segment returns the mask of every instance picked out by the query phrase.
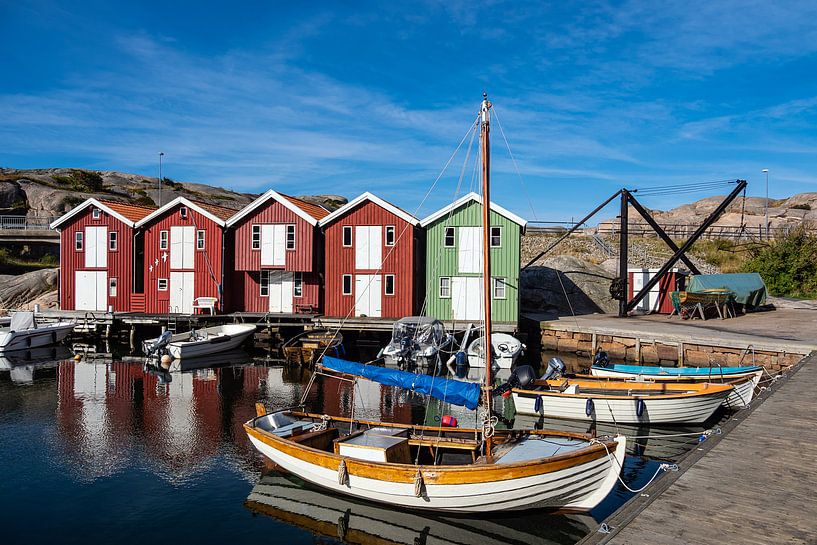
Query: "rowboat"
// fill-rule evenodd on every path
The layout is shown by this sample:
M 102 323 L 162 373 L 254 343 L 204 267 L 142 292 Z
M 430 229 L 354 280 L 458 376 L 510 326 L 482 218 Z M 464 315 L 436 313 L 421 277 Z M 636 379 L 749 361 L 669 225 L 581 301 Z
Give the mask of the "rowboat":
M 324 352 L 334 355 L 339 355 L 342 349 L 343 337 L 340 331 L 332 332 L 324 328 L 303 331 L 282 344 L 282 349 L 286 363 L 304 365 L 312 365 Z
M 76 324 L 72 322 L 62 322 L 43 324 L 37 324 L 33 311 L 19 311 L 11 314 L 9 326 L 0 328 L 0 352 L 6 352 L 29 349 L 57 344 L 66 338 L 73 330 Z
M 165 334 L 159 338 L 143 341 L 143 351 L 149 356 L 165 351 L 176 359 L 200 357 L 232 350 L 244 343 L 257 330 L 254 324 L 224 324 L 171 335 Z
M 491 344 L 493 348 L 492 355 L 492 361 L 494 365 L 501 369 L 510 369 L 514 364 L 520 355 L 524 354 L 525 346 L 522 342 L 510 335 L 503 333 L 493 333 L 491 336 Z M 470 343 L 466 352 L 467 354 L 469 366 L 478 368 L 485 367 L 484 341 L 485 337 L 479 337 Z
M 517 413 L 578 420 L 619 423 L 682 424 L 695 424 L 704 422 L 713 414 L 733 390 L 733 384 L 644 382 L 591 379 L 560 378 L 552 380 L 535 381 L 531 389 L 513 388 L 512 395 Z

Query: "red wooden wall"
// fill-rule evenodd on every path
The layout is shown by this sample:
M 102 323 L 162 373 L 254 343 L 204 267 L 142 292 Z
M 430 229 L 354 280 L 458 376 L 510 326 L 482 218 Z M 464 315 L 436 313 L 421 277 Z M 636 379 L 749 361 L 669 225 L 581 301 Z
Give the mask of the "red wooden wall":
M 225 291 L 229 290 L 230 311 L 239 311 L 264 313 L 269 312 L 269 296 L 260 296 L 260 270 L 258 271 L 234 271 L 229 278 L 229 282 L 225 283 Z M 297 312 L 297 305 L 310 305 L 316 309 L 320 309 L 322 296 L 320 278 L 319 273 L 303 273 L 303 297 L 293 297 L 293 312 Z
M 285 265 L 281 267 L 268 266 L 264 268 L 274 268 L 289 271 L 298 271 L 305 272 L 316 271 L 316 256 L 313 250 L 313 243 L 317 227 L 312 227 L 309 223 L 274 199 L 271 199 L 237 223 L 233 225 L 235 246 L 235 271 L 257 271 L 261 269 L 260 259 L 261 249 L 252 250 L 251 244 L 252 224 L 295 224 L 295 241 L 295 250 L 286 250 L 285 257 Z

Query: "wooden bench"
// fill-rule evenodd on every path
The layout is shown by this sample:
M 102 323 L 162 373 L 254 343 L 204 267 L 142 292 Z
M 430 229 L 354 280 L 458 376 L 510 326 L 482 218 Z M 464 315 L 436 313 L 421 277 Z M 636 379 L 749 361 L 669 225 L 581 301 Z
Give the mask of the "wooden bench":
M 317 307 L 312 304 L 296 304 L 295 309 L 297 313 L 314 313 L 317 311 Z

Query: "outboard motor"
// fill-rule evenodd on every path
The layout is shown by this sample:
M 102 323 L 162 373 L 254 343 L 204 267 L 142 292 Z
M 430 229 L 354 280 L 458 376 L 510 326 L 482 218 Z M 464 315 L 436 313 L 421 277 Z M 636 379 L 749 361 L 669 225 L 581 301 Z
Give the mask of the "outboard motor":
M 593 366 L 602 367 L 607 367 L 610 362 L 608 354 L 604 351 L 599 350 L 596 354 L 593 360 Z
M 410 337 L 407 336 L 400 339 L 400 351 L 395 358 L 400 362 L 405 363 L 410 363 L 412 360 L 412 354 L 414 346 L 414 340 Z
M 566 368 L 565 363 L 559 357 L 554 357 L 549 360 L 547 369 L 540 379 L 541 380 L 549 380 L 557 378 L 565 372 Z
M 167 346 L 171 339 L 173 333 L 168 330 L 163 332 L 160 337 L 149 341 L 144 341 L 143 350 L 148 357 L 154 356 L 159 354 L 160 350 Z
M 516 368 L 511 374 L 507 382 L 499 386 L 493 390 L 493 395 L 501 395 L 503 396 L 509 394 L 512 389 L 517 388 L 524 388 L 530 385 L 535 381 L 536 377 L 534 369 L 528 365 L 524 365 Z

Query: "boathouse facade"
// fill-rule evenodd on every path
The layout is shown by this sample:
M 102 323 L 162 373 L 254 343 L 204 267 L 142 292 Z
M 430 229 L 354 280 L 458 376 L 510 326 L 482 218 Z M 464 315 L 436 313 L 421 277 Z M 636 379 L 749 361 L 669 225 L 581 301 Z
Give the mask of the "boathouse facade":
M 415 217 L 367 191 L 325 217 L 319 223 L 323 231 L 325 254 L 325 276 L 324 280 L 325 314 L 331 317 L 361 316 L 377 318 L 398 318 L 415 314 L 419 306 L 422 288 L 422 271 L 419 265 L 422 244 L 418 221 Z
M 136 240 L 137 250 L 144 254 L 143 309 L 137 304 L 132 305 L 132 311 L 152 313 L 176 313 L 193 314 L 194 303 L 198 297 L 216 298 L 215 310 L 221 311 L 225 308 L 224 291 L 226 241 L 225 237 L 226 221 L 235 214 L 235 210 L 179 197 L 159 208 L 136 223 L 138 231 Z
M 421 225 L 425 231 L 426 243 L 425 268 L 427 305 L 426 314 L 442 320 L 467 321 L 481 320 L 483 316 L 483 237 L 481 197 L 475 193 L 470 193 L 423 219 Z M 490 237 L 492 308 L 492 320 L 500 322 L 514 322 L 518 320 L 519 310 L 520 243 L 527 224 L 526 220 L 491 202 L 490 221 Z
M 153 212 L 156 208 L 151 208 L 90 198 L 51 224 L 51 228 L 60 231 L 60 243 L 59 304 L 61 309 L 69 310 L 105 312 L 110 306 L 115 311 L 130 311 L 132 307 L 132 295 L 135 280 L 141 272 L 134 258 L 133 244 L 135 223 Z
M 318 222 L 330 212 L 317 204 L 269 190 L 229 219 L 226 224 L 230 231 L 231 271 L 229 275 L 229 310 L 267 313 L 320 312 L 322 308 L 323 241 Z

